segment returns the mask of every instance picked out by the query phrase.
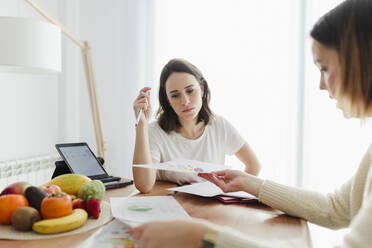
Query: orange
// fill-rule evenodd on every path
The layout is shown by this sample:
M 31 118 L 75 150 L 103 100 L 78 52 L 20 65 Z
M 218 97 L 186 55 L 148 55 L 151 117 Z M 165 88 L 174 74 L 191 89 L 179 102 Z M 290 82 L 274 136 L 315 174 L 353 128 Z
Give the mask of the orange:
M 69 215 L 72 213 L 73 206 L 71 196 L 65 193 L 59 193 L 56 195 L 51 195 L 47 197 L 42 200 L 40 210 L 41 214 L 44 219 L 48 219 L 57 218 Z
M 19 194 L 9 194 L 1 196 L 0 197 L 0 223 L 7 224 L 11 224 L 11 217 L 12 215 L 18 208 L 29 205 L 27 200 L 23 195 Z

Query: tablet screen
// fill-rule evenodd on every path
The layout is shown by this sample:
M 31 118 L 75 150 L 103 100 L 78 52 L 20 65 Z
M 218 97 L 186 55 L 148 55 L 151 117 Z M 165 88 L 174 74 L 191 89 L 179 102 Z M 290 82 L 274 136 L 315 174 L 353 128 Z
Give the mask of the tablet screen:
M 91 176 L 98 175 L 107 174 L 101 166 L 94 155 L 91 151 L 87 145 L 74 145 L 72 146 L 59 146 L 57 149 L 60 151 L 61 155 L 64 159 L 73 172 L 77 174 L 81 174 L 87 176 Z

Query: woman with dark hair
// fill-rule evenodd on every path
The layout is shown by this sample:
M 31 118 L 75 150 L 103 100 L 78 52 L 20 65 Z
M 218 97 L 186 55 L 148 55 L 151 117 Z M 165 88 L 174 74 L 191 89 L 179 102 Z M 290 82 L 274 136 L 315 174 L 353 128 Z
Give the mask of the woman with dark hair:
M 337 99 L 337 106 L 342 109 L 345 117 L 353 117 L 364 119 L 372 116 L 372 0 L 346 0 L 321 18 L 312 29 L 311 35 L 313 39 L 312 50 L 315 64 L 321 72 L 320 83 L 320 89 L 328 91 L 330 98 Z M 349 227 L 351 231 L 344 236 L 343 247 L 372 247 L 372 144 L 364 156 L 355 174 L 337 190 L 326 195 L 280 184 L 238 171 L 229 170 L 199 175 L 219 186 L 225 192 L 242 190 L 257 196 L 262 203 L 283 211 L 290 215 L 300 217 L 316 224 L 334 229 Z M 130 230 L 131 235 L 138 240 L 141 247 L 227 247 L 231 248 L 250 247 L 281 247 L 280 242 L 271 243 L 259 242 L 248 236 L 233 230 L 216 226 L 207 222 L 193 221 L 175 221 L 171 222 L 152 222 Z
M 146 87 L 141 90 L 133 105 L 136 115 L 141 108 L 143 113 L 141 115 L 136 130 L 136 140 L 133 160 L 133 164 L 145 164 L 169 161 L 173 159 L 182 158 L 217 164 L 225 164 L 225 154 L 235 154 L 245 165 L 245 172 L 257 175 L 260 168 L 259 162 L 250 147 L 229 122 L 221 116 L 214 116 L 209 106 L 210 94 L 208 84 L 199 69 L 184 59 L 173 59 L 166 64 L 161 73 L 159 91 L 159 109 L 157 113 L 157 121 L 148 124 L 151 115 L 150 94 L 150 88 Z M 199 177 L 185 173 L 181 173 L 165 171 L 158 171 L 154 169 L 133 167 L 133 177 L 137 189 L 144 193 L 151 191 L 156 179 L 174 182 L 181 184 L 189 182 L 197 182 L 203 180 Z

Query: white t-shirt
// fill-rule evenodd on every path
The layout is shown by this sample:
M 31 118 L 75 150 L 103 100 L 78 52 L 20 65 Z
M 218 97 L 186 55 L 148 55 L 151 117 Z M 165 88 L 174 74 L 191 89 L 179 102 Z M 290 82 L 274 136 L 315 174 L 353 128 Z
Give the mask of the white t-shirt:
M 173 131 L 168 134 L 163 130 L 161 128 L 156 121 L 149 124 L 149 136 L 150 150 L 152 158 L 161 162 L 166 162 L 178 158 L 188 159 L 217 164 L 225 164 L 225 154 L 232 155 L 239 151 L 242 146 L 244 145 L 245 141 L 233 126 L 224 118 L 216 115 L 206 127 L 202 135 L 195 140 L 186 138 L 174 131 Z M 175 182 L 181 184 L 188 182 L 198 182 L 203 180 L 199 177 L 191 174 L 166 171 L 157 171 L 157 179 Z

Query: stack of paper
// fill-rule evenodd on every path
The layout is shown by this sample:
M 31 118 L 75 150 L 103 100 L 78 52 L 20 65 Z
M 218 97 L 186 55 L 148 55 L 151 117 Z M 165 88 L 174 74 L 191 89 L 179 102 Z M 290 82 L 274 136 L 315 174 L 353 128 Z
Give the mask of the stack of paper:
M 248 202 L 257 201 L 256 197 L 248 193 L 243 191 L 224 193 L 219 187 L 212 183 L 208 181 L 204 182 L 198 183 L 178 187 L 170 188 L 168 190 L 176 191 L 207 197 L 214 197 L 219 200 L 225 203 L 233 203 Z
M 201 173 L 208 173 L 221 170 L 227 169 L 231 168 L 224 165 L 209 163 L 191 160 L 183 159 L 176 159 L 167 162 L 151 164 L 133 164 L 133 167 L 152 168 L 160 170 L 175 171 L 177 172 L 190 173 L 196 174 Z
M 80 245 L 79 248 L 93 248 L 97 247 L 104 248 L 113 248 L 124 247 L 139 248 L 135 240 L 133 240 L 131 236 L 126 233 L 131 228 L 150 221 L 163 221 L 177 219 L 189 219 L 190 217 L 180 204 L 171 196 L 147 196 L 145 197 L 120 197 L 110 198 L 111 208 L 112 214 L 116 219 L 104 227 Z
M 113 216 L 121 221 L 131 227 L 137 226 L 144 223 L 152 221 L 164 221 L 178 219 L 185 219 L 190 217 L 181 205 L 175 200 L 173 196 L 147 196 L 145 197 L 120 197 L 110 198 L 111 208 Z

